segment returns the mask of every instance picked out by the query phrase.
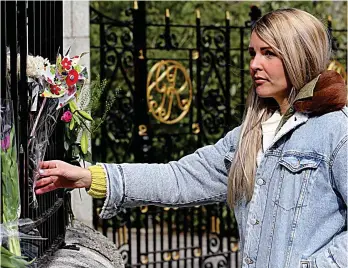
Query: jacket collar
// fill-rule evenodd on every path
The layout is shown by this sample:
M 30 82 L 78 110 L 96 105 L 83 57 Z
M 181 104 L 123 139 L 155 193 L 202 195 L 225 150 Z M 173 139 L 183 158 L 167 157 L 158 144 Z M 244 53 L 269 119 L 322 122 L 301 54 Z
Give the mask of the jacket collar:
M 325 71 L 305 85 L 306 86 L 302 87 L 295 99 L 293 106 L 295 111 L 314 115 L 318 115 L 342 109 L 346 105 L 347 101 L 347 86 L 346 86 L 343 78 L 335 71 Z
M 278 126 L 275 137 L 274 138 L 272 144 L 268 147 L 270 148 L 281 138 L 290 131 L 307 122 L 308 118 L 309 118 L 308 114 L 298 112 L 294 112 L 294 114 L 292 115 L 284 122 L 282 127 Z
M 284 115 L 277 129 L 277 133 L 282 128 L 289 118 L 293 116 L 295 112 L 306 114 L 310 116 L 315 116 L 342 109 L 347 104 L 347 86 L 346 86 L 343 78 L 335 71 L 329 70 L 323 72 L 315 78 L 302 87 L 296 97 L 293 104 Z

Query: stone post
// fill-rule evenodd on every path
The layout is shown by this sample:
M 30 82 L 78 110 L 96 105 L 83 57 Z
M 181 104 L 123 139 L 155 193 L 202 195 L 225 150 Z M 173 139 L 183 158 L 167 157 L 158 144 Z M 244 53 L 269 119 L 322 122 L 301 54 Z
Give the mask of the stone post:
M 64 54 L 71 45 L 70 56 L 77 55 L 83 52 L 90 52 L 90 30 L 89 1 L 63 1 L 63 52 Z M 76 189 L 72 191 L 72 208 L 76 219 L 91 227 L 92 227 L 93 216 L 92 203 L 92 198 L 88 195 L 84 189 L 80 190 Z M 81 63 L 86 66 L 90 75 L 90 55 L 88 54 L 81 59 Z

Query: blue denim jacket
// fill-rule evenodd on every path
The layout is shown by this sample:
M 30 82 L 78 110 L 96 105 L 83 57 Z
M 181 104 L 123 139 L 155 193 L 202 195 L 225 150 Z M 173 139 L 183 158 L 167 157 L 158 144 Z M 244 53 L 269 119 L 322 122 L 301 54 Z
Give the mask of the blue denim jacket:
M 249 203 L 242 199 L 234 208 L 240 234 L 242 254 L 242 267 L 273 268 L 347 267 L 347 181 L 348 177 L 347 162 L 348 147 L 347 143 L 348 109 L 344 108 L 340 110 L 315 117 L 309 117 L 305 114 L 296 112 L 283 126 L 277 134 L 273 144 L 265 153 L 257 169 L 253 197 Z M 240 127 L 231 131 L 214 145 L 205 146 L 194 153 L 167 164 L 103 164 L 108 176 L 106 200 L 100 216 L 105 219 L 114 216 L 120 208 L 137 206 L 147 204 L 166 206 L 193 206 L 226 201 L 228 173 L 239 137 Z

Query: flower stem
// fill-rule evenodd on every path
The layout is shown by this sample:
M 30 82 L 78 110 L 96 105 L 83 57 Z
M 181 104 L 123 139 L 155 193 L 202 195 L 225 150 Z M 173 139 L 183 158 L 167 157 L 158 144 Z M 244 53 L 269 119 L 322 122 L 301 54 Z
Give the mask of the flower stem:
M 43 108 L 44 107 L 47 100 L 47 98 L 44 98 L 44 99 L 42 103 L 37 117 L 33 126 L 32 130 L 30 134 L 30 139 L 28 143 L 28 147 L 30 144 L 32 139 L 31 138 L 33 137 L 36 130 L 37 125 L 41 115 Z

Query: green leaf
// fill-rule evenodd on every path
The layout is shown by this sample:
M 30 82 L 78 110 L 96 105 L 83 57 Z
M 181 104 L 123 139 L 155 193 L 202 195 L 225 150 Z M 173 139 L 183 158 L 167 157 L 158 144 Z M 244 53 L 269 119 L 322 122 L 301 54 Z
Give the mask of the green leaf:
M 82 134 L 81 140 L 80 143 L 81 149 L 83 153 L 83 154 L 87 154 L 88 150 L 88 134 L 86 130 L 84 130 Z
M 74 117 L 72 117 L 69 125 L 69 129 L 72 130 L 74 129 L 75 123 Z
M 75 115 L 76 114 L 73 114 L 73 118 L 74 118 L 76 124 L 80 125 L 81 123 L 79 116 Z
M 27 266 L 31 264 L 35 261 L 35 257 L 33 260 L 29 261 L 25 260 L 28 258 L 24 256 L 17 256 L 2 246 L 1 247 L 1 267 L 12 268 L 24 268 Z
M 76 102 L 73 100 L 72 99 L 69 103 L 69 107 L 72 113 L 74 113 L 77 109 L 78 111 L 78 108 Z
M 93 119 L 87 112 L 80 110 L 76 111 L 78 112 L 80 116 L 89 121 L 93 121 Z

